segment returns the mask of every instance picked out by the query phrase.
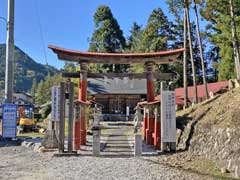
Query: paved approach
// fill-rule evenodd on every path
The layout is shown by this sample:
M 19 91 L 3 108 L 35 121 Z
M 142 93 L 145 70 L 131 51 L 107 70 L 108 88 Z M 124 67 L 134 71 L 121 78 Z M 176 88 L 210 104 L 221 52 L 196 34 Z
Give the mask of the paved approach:
M 200 175 L 165 166 L 160 163 L 159 159 L 162 156 L 144 156 L 137 158 L 133 157 L 132 147 L 133 149 L 133 138 L 131 135 L 133 131 L 133 127 L 126 123 L 120 124 L 112 123 L 114 124 L 109 123 L 106 125 L 110 128 L 103 130 L 102 135 L 106 138 L 105 145 L 102 150 L 103 157 L 93 157 L 88 155 L 84 155 L 75 157 L 53 157 L 51 153 L 35 153 L 29 148 L 18 146 L 0 147 L 0 180 L 16 179 L 17 180 L 66 180 L 121 180 L 175 180 L 194 180 L 211 179 Z
M 111 157 L 132 157 L 134 153 L 133 152 L 134 145 L 133 130 L 133 124 L 128 122 L 105 122 L 103 127 L 105 127 L 106 128 L 102 130 L 101 137 L 103 141 L 104 146 L 103 146 L 101 154 L 102 156 Z

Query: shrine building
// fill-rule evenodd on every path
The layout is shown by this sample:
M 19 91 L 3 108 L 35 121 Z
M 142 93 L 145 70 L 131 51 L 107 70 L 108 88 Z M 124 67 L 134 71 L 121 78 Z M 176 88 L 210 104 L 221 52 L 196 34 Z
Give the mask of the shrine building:
M 86 81 L 88 81 L 88 87 L 87 89 L 89 98 L 102 106 L 103 120 L 125 120 L 127 119 L 132 120 L 135 112 L 134 108 L 136 107 L 137 103 L 146 99 L 147 90 L 146 89 L 146 79 L 130 79 L 126 77 L 122 79 L 116 78 L 106 78 L 102 79 L 98 78 L 90 78 Z

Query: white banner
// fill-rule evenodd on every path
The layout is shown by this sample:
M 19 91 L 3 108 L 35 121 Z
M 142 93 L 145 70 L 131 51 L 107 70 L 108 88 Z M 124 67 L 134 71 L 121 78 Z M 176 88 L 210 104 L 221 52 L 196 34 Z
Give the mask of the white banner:
M 162 142 L 176 142 L 176 111 L 175 107 L 176 103 L 175 96 L 175 92 L 173 91 L 162 91 L 161 94 L 161 132 Z
M 51 101 L 52 99 L 51 109 L 52 107 L 51 116 L 51 121 L 59 121 L 60 119 L 60 87 L 58 86 L 53 86 L 51 90 L 52 94 Z

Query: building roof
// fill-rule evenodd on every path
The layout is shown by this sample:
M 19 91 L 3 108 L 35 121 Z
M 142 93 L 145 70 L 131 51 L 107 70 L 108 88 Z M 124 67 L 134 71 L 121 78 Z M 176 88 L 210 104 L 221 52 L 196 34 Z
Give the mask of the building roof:
M 207 84 L 208 92 L 209 93 L 214 93 L 214 94 L 219 92 L 224 89 L 228 88 L 229 84 L 229 82 L 227 81 L 222 81 L 220 82 L 209 83 Z M 205 93 L 204 86 L 203 84 L 197 86 L 198 96 L 200 98 L 205 97 Z M 175 91 L 176 97 L 182 98 L 183 100 L 184 96 L 184 88 L 176 88 Z M 194 86 L 189 86 L 188 89 L 188 96 L 189 98 L 193 98 L 194 96 Z
M 22 94 L 31 98 L 32 98 L 32 95 L 28 93 L 24 92 L 22 92 L 18 91 L 14 93 L 14 95 L 17 94 Z
M 17 98 L 19 99 L 15 99 L 14 102 L 16 104 L 18 104 L 19 101 L 21 101 L 25 104 L 29 104 L 32 105 L 33 103 L 29 101 L 26 101 L 28 100 L 21 98 Z
M 88 92 L 90 95 L 101 94 L 146 94 L 147 90 L 146 89 L 146 79 L 130 79 L 126 78 L 120 79 L 116 78 L 112 79 L 106 79 L 98 78 L 94 79 L 92 78 L 88 78 Z
M 228 88 L 229 84 L 229 82 L 227 81 L 223 81 L 221 82 L 208 83 L 207 85 L 208 89 L 208 93 L 213 93 L 213 94 L 221 92 L 221 90 Z M 184 104 L 183 97 L 184 99 L 184 88 L 177 88 L 175 89 L 176 103 L 177 105 L 181 105 Z M 198 94 L 198 98 L 205 98 L 205 94 L 204 85 L 199 85 L 197 86 Z M 144 105 L 149 104 L 149 105 L 153 104 L 160 103 L 161 99 L 161 96 L 159 95 L 157 96 L 156 96 L 154 101 L 153 102 L 149 102 L 145 101 L 139 103 L 139 105 Z M 194 96 L 194 88 L 193 86 L 189 86 L 188 89 L 188 98 L 192 99 Z
M 151 105 L 156 104 L 161 102 L 161 96 L 159 95 L 157 96 L 156 96 L 153 102 L 149 102 L 145 101 L 137 103 L 140 105 Z M 178 97 L 176 97 L 176 104 L 179 105 L 183 104 L 184 103 L 182 99 Z
M 139 63 L 143 64 L 147 62 L 153 62 L 157 64 L 167 64 L 176 61 L 177 56 L 178 56 L 185 50 L 184 48 L 159 52 L 149 53 L 107 53 L 85 52 L 67 49 L 58 47 L 51 45 L 47 46 L 54 51 L 58 56 L 59 59 L 73 62 L 84 63 L 90 63 L 111 64 L 128 64 Z
M 176 96 L 176 104 L 179 105 L 184 103 L 182 99 L 181 98 Z M 161 96 L 159 95 L 155 97 L 155 101 L 153 102 L 158 103 L 161 101 Z

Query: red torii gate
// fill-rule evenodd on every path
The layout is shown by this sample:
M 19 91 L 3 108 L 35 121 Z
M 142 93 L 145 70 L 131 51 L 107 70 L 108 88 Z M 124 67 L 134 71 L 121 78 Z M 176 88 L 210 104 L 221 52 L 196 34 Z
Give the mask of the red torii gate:
M 73 50 L 70 50 L 50 45 L 48 47 L 54 51 L 58 56 L 59 59 L 64 60 L 71 62 L 76 62 L 80 64 L 80 75 L 77 76 L 80 78 L 79 85 L 79 96 L 78 100 L 81 102 L 86 102 L 87 98 L 87 89 L 88 65 L 89 63 L 108 64 L 144 64 L 146 72 L 142 74 L 147 80 L 147 102 L 153 102 L 155 97 L 154 92 L 154 78 L 159 78 L 160 74 L 156 74 L 154 71 L 154 66 L 157 64 L 167 64 L 176 62 L 177 56 L 186 50 L 183 48 L 179 49 L 160 52 L 148 53 L 105 53 L 85 52 Z M 74 131 L 74 145 L 76 150 L 80 150 L 80 145 L 86 145 L 86 134 L 85 111 L 85 106 L 81 107 L 80 119 L 75 120 Z M 154 127 L 160 127 L 160 124 L 156 125 L 155 120 L 154 113 L 149 113 L 149 116 L 144 118 L 144 138 L 147 144 L 153 145 L 155 140 L 156 142 L 159 137 L 151 136 L 156 128 Z M 124 76 L 116 73 L 111 73 L 111 76 L 120 77 Z M 91 77 L 95 77 L 99 75 L 90 73 Z M 126 73 L 126 77 L 131 74 Z M 135 76 L 139 78 L 139 73 Z M 132 73 L 131 75 L 133 78 L 134 76 Z

